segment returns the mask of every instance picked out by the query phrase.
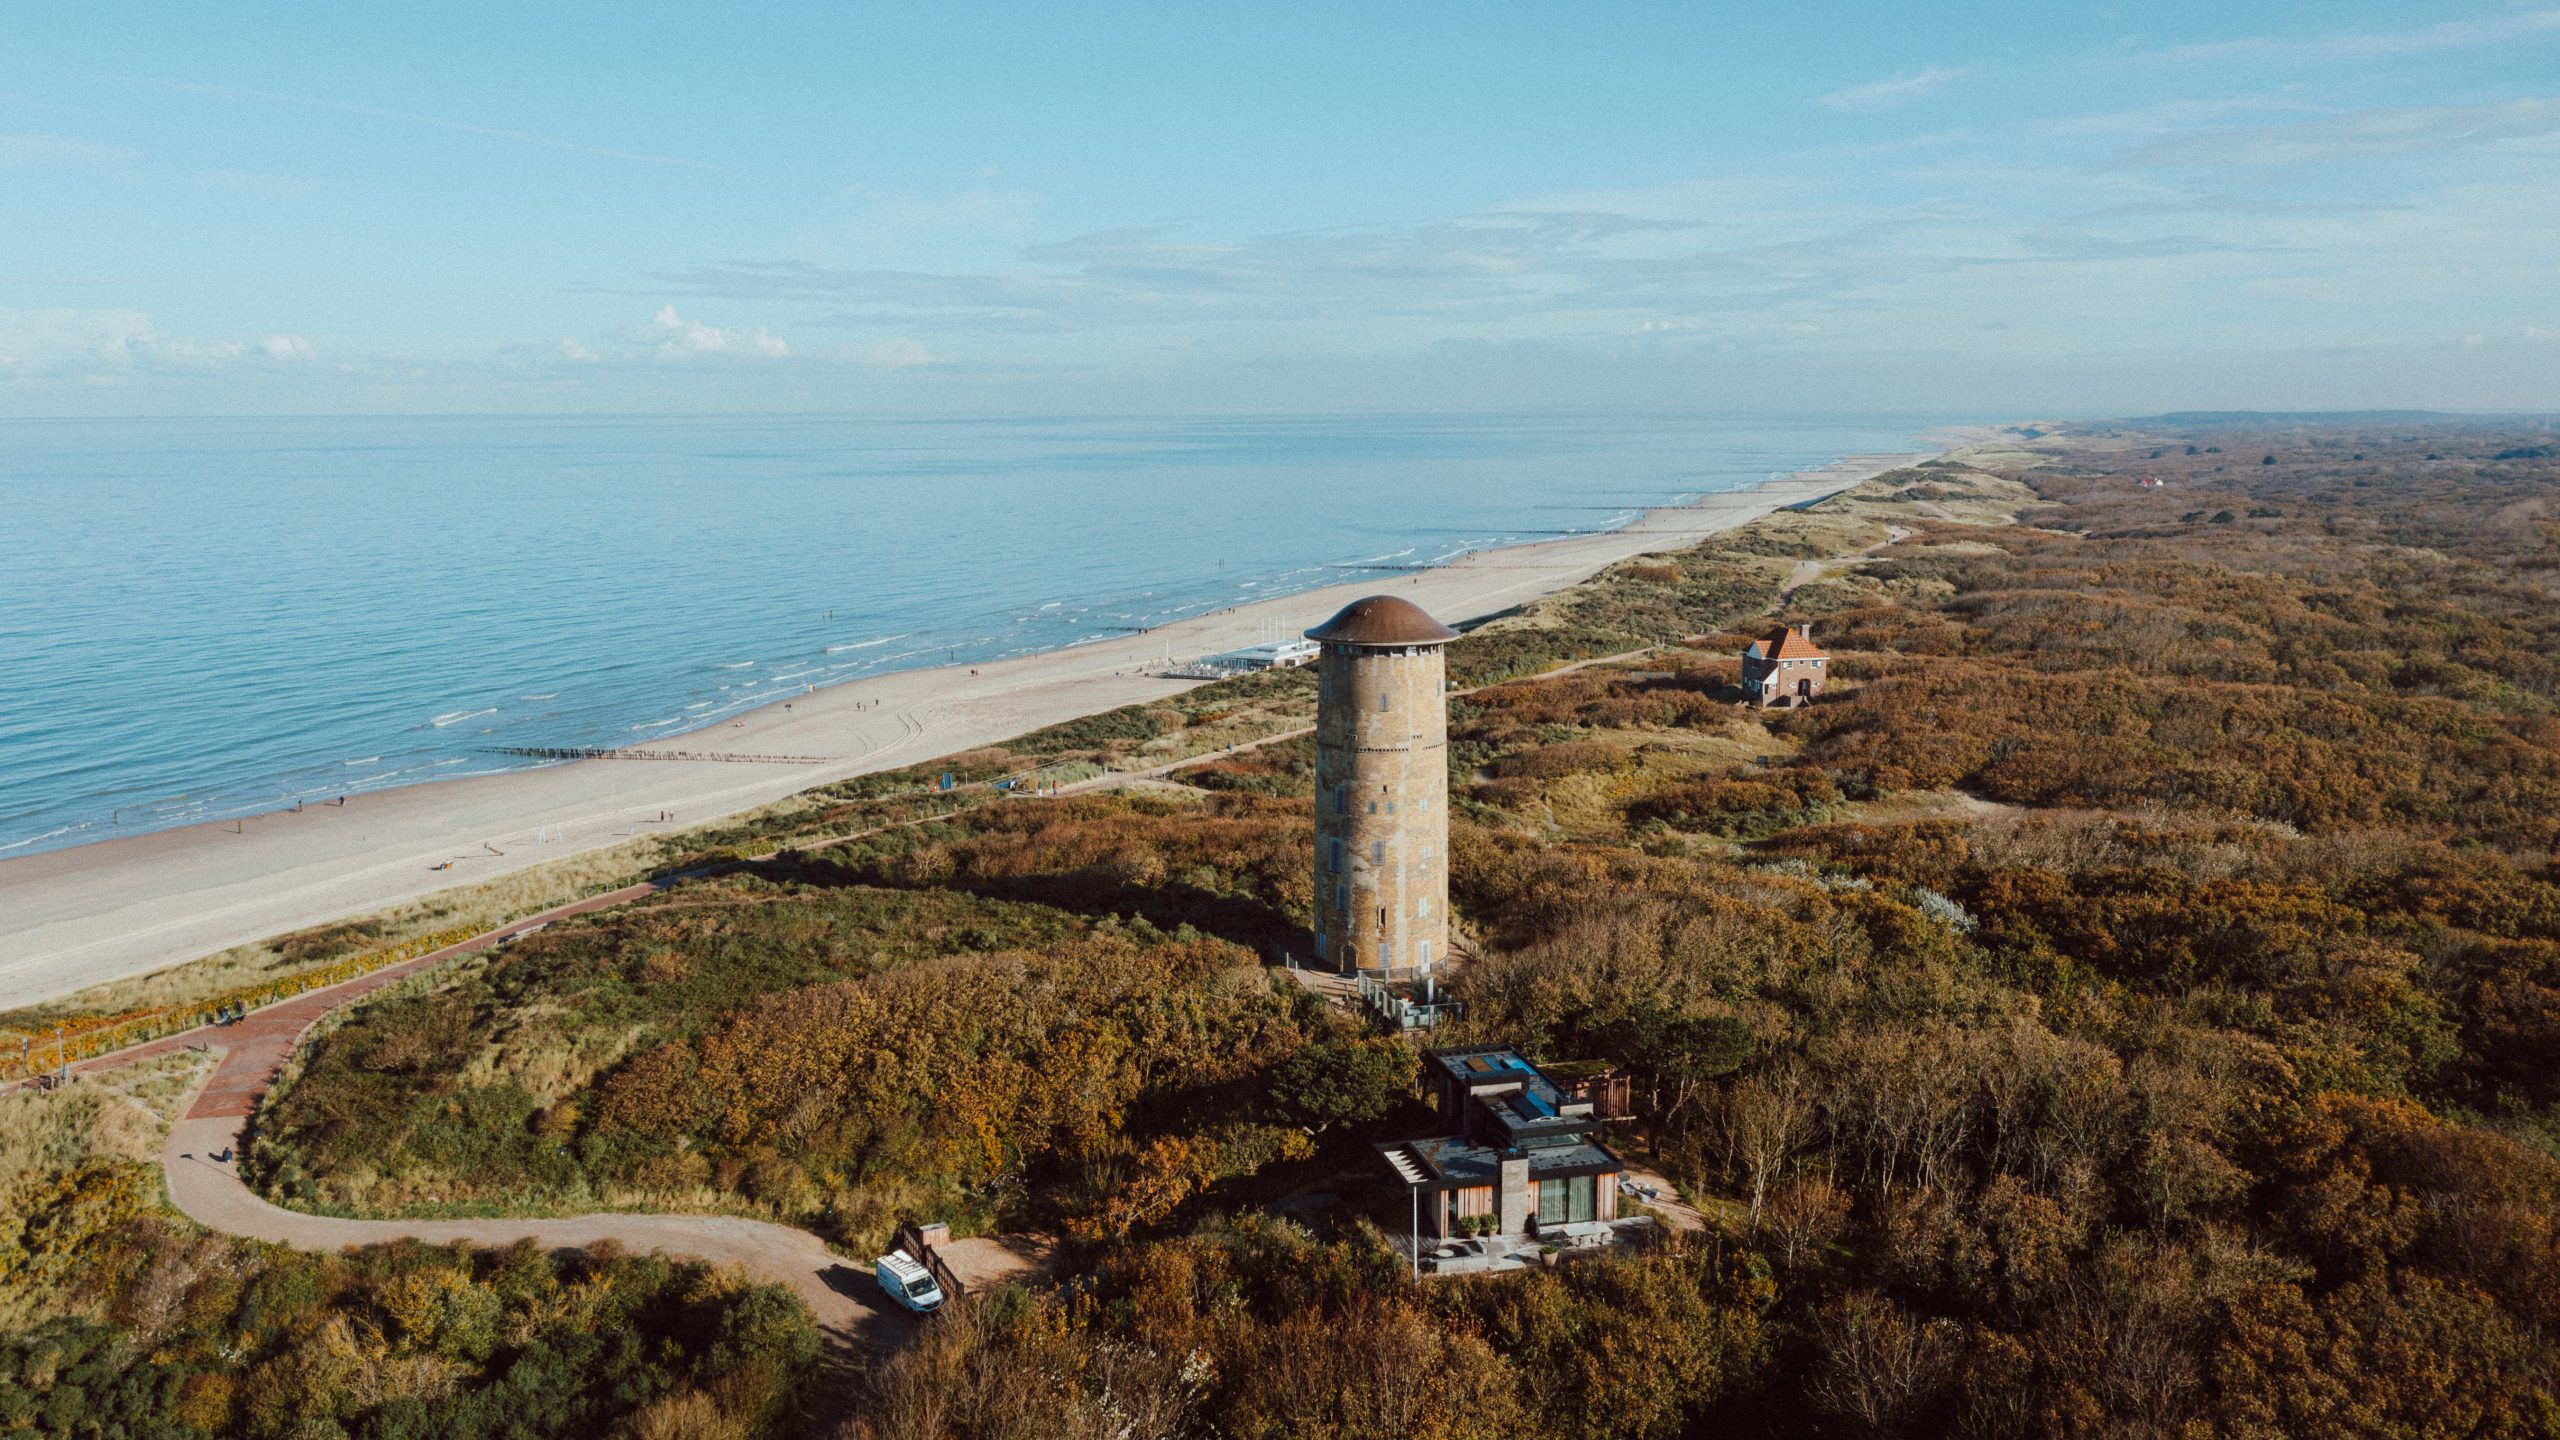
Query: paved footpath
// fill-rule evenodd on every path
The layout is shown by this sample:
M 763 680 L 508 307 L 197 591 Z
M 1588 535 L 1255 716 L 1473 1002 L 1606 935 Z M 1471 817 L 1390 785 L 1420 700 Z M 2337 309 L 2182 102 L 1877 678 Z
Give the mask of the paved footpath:
M 659 1251 L 743 1268 L 758 1279 L 789 1284 L 809 1305 L 822 1327 L 844 1339 L 864 1342 L 876 1311 L 858 1293 L 872 1284 L 867 1275 L 840 1274 L 844 1264 L 813 1235 L 790 1227 L 733 1217 L 629 1214 L 596 1214 L 554 1219 L 354 1220 L 309 1215 L 277 1207 L 251 1192 L 233 1164 L 213 1157 L 238 1152 L 246 1116 L 204 1114 L 200 1107 L 173 1127 L 162 1156 L 171 1201 L 178 1210 L 211 1230 L 314 1250 L 330 1250 L 411 1240 L 434 1244 L 461 1242 L 497 1249 L 527 1238 L 549 1250 L 589 1249 L 609 1239 L 634 1252 Z
M 742 1268 L 755 1279 L 788 1285 L 808 1304 L 829 1341 L 830 1395 L 844 1395 L 844 1378 L 869 1354 L 904 1337 L 913 1321 L 881 1302 L 867 1264 L 844 1261 L 806 1230 L 738 1217 L 608 1213 L 544 1219 L 358 1220 L 310 1215 L 281 1208 L 254 1194 L 238 1173 L 237 1161 L 250 1115 L 312 1026 L 330 1012 L 435 964 L 480 950 L 559 918 L 616 906 L 666 888 L 684 876 L 668 876 L 541 912 L 439 951 L 254 1012 L 236 1024 L 185 1032 L 74 1068 L 87 1071 L 199 1046 L 219 1054 L 220 1062 L 170 1132 L 161 1157 L 173 1206 L 210 1230 L 317 1251 L 408 1241 L 499 1248 L 527 1238 L 550 1250 L 584 1250 L 609 1241 L 637 1253 L 657 1252 Z M 955 1274 L 972 1287 L 1043 1276 L 1053 1258 L 1048 1243 L 1027 1236 L 958 1240 L 940 1252 Z
M 170 1134 L 162 1155 L 171 1201 L 180 1211 L 212 1230 L 311 1249 L 338 1249 L 407 1239 L 501 1247 L 527 1237 L 551 1249 L 585 1249 L 609 1238 L 634 1251 L 660 1250 L 746 1268 L 752 1275 L 792 1285 L 828 1329 L 851 1337 L 874 1312 L 836 1272 L 839 1262 L 815 1237 L 799 1229 L 730 1217 L 608 1214 L 541 1220 L 367 1221 L 314 1216 L 283 1209 L 259 1197 L 241 1179 L 235 1164 L 212 1157 L 238 1155 L 250 1115 L 311 1027 L 330 1012 L 445 960 L 480 951 L 555 919 L 616 906 L 665 888 L 676 876 L 601 894 L 511 923 L 461 943 L 258 1011 L 235 1024 L 187 1032 L 97 1061 L 112 1065 L 200 1045 L 219 1050 L 221 1061 Z
M 218 1232 L 314 1250 L 334 1250 L 402 1241 L 500 1248 L 528 1239 L 548 1250 L 586 1250 L 609 1241 L 635 1253 L 658 1252 L 740 1268 L 757 1280 L 787 1285 L 807 1303 L 826 1337 L 831 1396 L 844 1394 L 844 1380 L 869 1355 L 902 1341 L 912 1330 L 913 1318 L 880 1302 L 868 1265 L 836 1256 L 814 1235 L 792 1227 L 737 1217 L 615 1213 L 532 1219 L 360 1220 L 310 1215 L 276 1206 L 250 1191 L 236 1167 L 250 1112 L 301 1032 L 277 1023 L 222 1054 L 221 1063 L 163 1144 L 162 1163 L 172 1206 L 199 1224 Z M 961 1281 L 973 1289 L 1013 1280 L 1036 1281 L 1046 1276 L 1054 1257 L 1051 1242 L 1021 1236 L 958 1240 L 939 1251 Z

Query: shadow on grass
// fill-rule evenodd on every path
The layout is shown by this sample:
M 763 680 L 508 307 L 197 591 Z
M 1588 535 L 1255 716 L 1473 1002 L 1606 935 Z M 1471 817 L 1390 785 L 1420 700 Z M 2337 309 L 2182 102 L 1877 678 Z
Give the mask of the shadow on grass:
M 1186 925 L 1201 933 L 1242 945 L 1273 962 L 1288 954 L 1303 957 L 1309 944 L 1305 927 L 1274 904 L 1251 897 L 1213 891 L 1179 882 L 1148 886 L 1094 871 L 986 879 L 954 875 L 923 885 L 818 858 L 778 857 L 760 868 L 772 880 L 829 888 L 863 885 L 886 888 L 952 890 L 988 899 L 1036 904 L 1088 917 L 1135 916 L 1168 933 Z

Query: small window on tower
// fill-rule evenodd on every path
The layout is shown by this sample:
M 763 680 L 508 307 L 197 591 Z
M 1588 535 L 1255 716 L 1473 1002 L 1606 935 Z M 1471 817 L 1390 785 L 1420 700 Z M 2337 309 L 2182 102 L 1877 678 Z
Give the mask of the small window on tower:
M 1378 709 L 1382 714 L 1390 710 L 1391 696 L 1383 692 L 1379 697 Z
M 1385 841 L 1381 839 L 1373 841 L 1373 847 L 1372 864 L 1383 864 L 1385 860 Z

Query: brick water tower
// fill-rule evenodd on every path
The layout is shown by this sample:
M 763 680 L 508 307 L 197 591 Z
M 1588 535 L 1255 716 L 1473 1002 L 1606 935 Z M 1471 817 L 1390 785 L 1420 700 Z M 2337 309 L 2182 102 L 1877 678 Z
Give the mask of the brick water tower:
M 1405 599 L 1377 595 L 1354 602 L 1305 636 L 1320 643 L 1315 816 L 1315 931 L 1317 960 L 1346 974 L 1363 969 L 1426 972 L 1447 958 L 1447 730 L 1443 647 L 1457 634 Z

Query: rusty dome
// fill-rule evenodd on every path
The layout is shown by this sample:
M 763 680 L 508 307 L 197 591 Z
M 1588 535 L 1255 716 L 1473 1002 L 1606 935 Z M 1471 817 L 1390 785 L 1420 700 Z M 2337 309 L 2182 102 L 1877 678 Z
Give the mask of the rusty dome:
M 1324 642 L 1383 647 L 1445 643 L 1458 637 L 1458 632 L 1440 623 L 1414 603 L 1394 596 L 1378 595 L 1355 600 L 1322 625 L 1304 632 L 1307 639 Z

